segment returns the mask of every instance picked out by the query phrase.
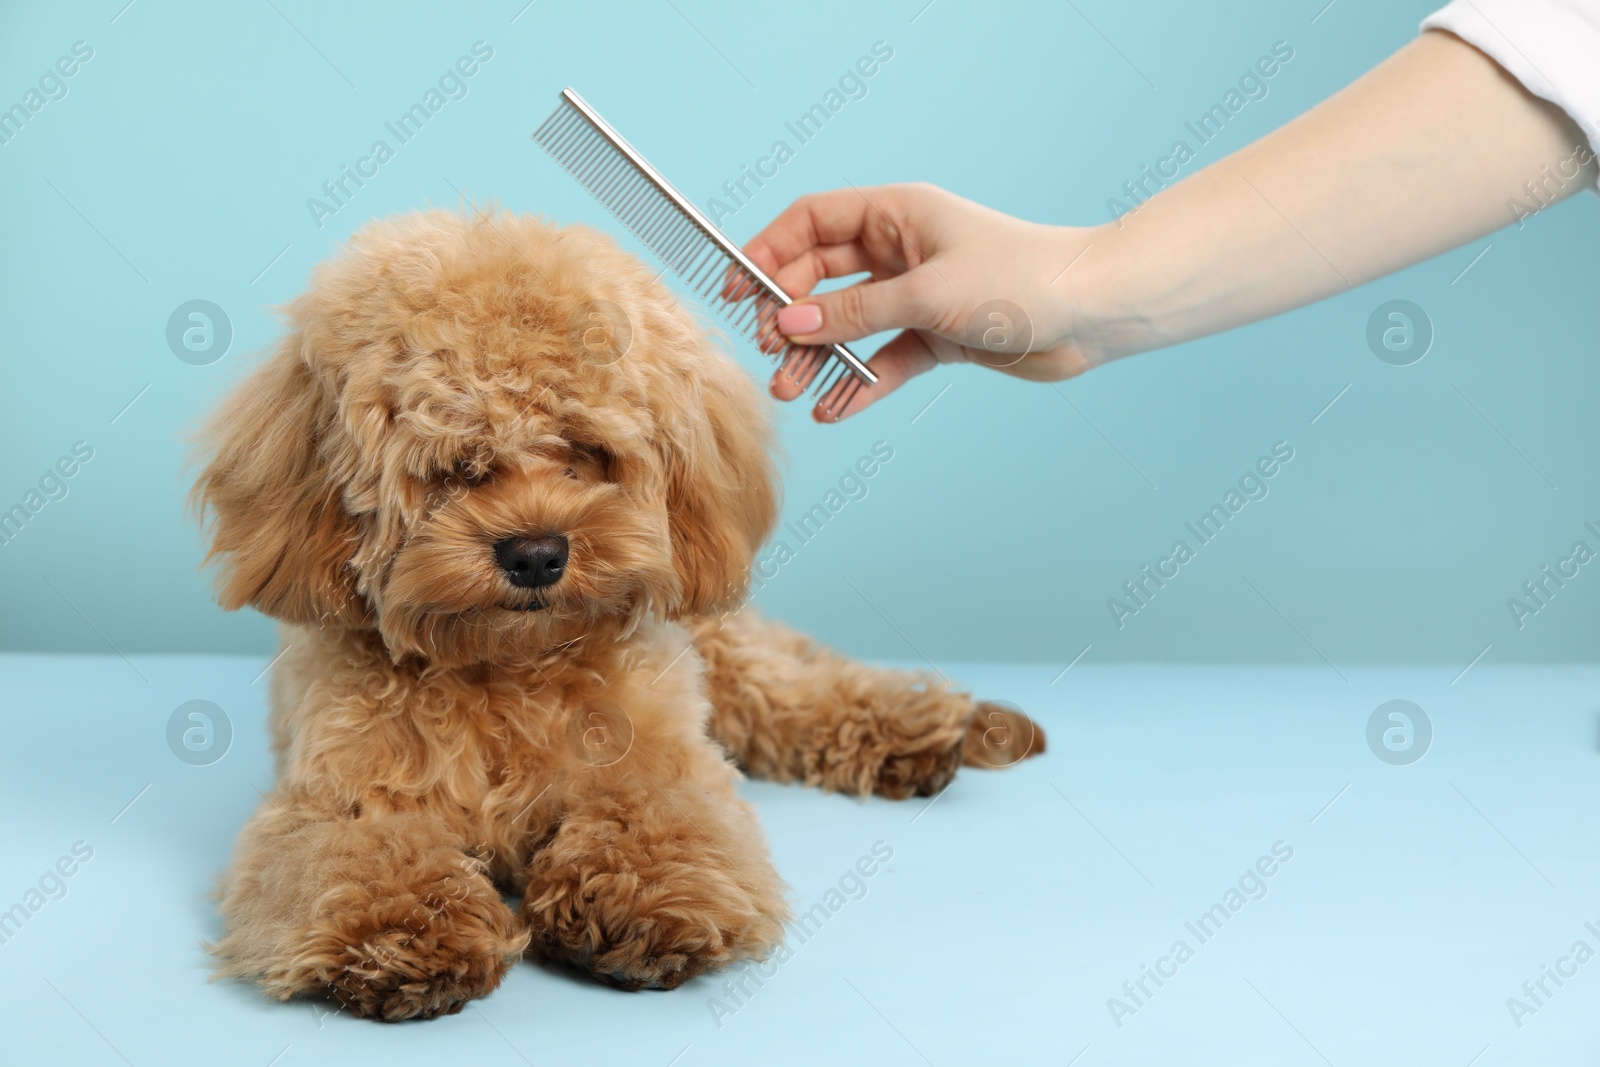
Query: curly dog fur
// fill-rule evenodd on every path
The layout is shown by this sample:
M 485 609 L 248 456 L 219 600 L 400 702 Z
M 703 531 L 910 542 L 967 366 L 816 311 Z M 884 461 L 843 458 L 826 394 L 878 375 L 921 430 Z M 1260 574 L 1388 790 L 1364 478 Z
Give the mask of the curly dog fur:
M 1043 748 L 1043 737 L 1020 712 L 974 701 L 928 677 L 874 669 L 842 658 L 741 607 L 748 567 L 778 513 L 769 427 L 758 392 L 648 269 L 596 232 L 506 214 L 432 211 L 370 224 L 315 274 L 309 291 L 289 306 L 287 336 L 212 417 L 194 499 L 207 521 L 223 607 L 253 606 L 285 624 L 271 702 L 277 784 L 244 829 L 221 887 L 221 973 L 253 980 L 270 996 L 331 995 L 360 1015 L 390 1021 L 452 1012 L 496 987 L 512 962 L 531 950 L 626 988 L 669 987 L 740 958 L 764 957 L 781 942 L 789 907 L 755 815 L 736 791 L 742 772 L 856 794 L 929 795 L 945 786 L 961 762 L 1002 767 Z M 557 581 L 537 589 L 510 582 L 496 544 L 560 534 L 571 548 Z

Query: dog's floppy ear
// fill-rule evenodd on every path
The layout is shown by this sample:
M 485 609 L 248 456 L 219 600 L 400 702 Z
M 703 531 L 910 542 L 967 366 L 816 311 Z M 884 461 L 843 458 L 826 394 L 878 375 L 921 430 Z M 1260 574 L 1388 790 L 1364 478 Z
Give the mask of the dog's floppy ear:
M 704 416 L 682 430 L 692 439 L 669 446 L 667 461 L 667 502 L 674 562 L 683 587 L 682 599 L 671 613 L 674 617 L 708 614 L 739 602 L 744 597 L 755 552 L 775 525 L 777 510 L 776 480 L 769 451 L 771 432 L 758 396 L 741 369 L 719 354 L 713 355 L 699 376 L 698 389 Z
M 203 521 L 209 518 L 210 545 L 206 561 L 218 561 L 218 601 L 226 611 L 249 605 L 283 622 L 365 626 L 370 610 L 356 590 L 349 564 L 356 551 L 358 534 L 319 448 L 337 418 L 334 401 L 305 362 L 299 330 L 285 338 L 268 361 L 242 382 L 201 431 L 201 446 L 208 459 L 190 498 Z

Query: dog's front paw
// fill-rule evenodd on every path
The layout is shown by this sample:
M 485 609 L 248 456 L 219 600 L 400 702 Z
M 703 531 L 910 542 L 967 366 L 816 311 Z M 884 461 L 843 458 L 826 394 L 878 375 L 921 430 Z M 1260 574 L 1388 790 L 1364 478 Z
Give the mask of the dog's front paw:
M 674 989 L 693 977 L 751 955 L 708 916 L 673 913 L 669 914 L 639 914 L 595 934 L 570 928 L 546 930 L 535 945 L 546 958 L 583 969 L 605 982 L 623 990 Z
M 878 769 L 873 791 L 889 799 L 906 799 L 913 796 L 931 796 L 943 790 L 953 779 L 962 762 L 965 744 L 965 738 L 958 738 L 953 744 L 946 747 L 892 755 L 886 758 Z
M 964 746 L 963 761 L 966 765 L 996 769 L 1009 767 L 1031 756 L 1043 753 L 1046 746 L 1044 733 L 1033 720 L 1014 706 L 1004 702 L 983 702 L 978 704 L 969 723 Z
M 1044 733 L 1033 720 L 1014 706 L 1003 702 L 982 702 L 975 707 L 963 732 L 947 747 L 927 747 L 914 751 L 898 753 L 885 758 L 877 772 L 874 792 L 892 799 L 935 795 L 949 784 L 961 765 L 998 769 L 1009 767 L 1046 749 Z
M 325 970 L 329 992 L 341 1005 L 359 1016 L 384 1021 L 428 1018 L 459 1012 L 468 1000 L 491 992 L 527 946 L 529 936 L 516 916 L 498 899 L 454 899 L 408 896 L 371 902 L 359 912 L 349 911 L 340 916 L 341 966 Z
M 742 872 L 731 866 L 744 845 L 720 837 L 714 841 L 693 824 L 675 825 L 679 811 L 668 803 L 664 811 L 636 812 L 629 827 L 607 819 L 590 823 L 568 821 L 553 844 L 535 855 L 523 904 L 524 915 L 533 931 L 533 950 L 546 959 L 574 966 L 624 990 L 671 989 L 702 973 L 742 959 L 764 958 L 783 941 L 782 919 L 788 917 L 779 886 L 764 854 Z
M 635 877 L 601 878 L 563 888 L 564 903 L 553 906 L 548 892 L 531 907 L 538 932 L 533 944 L 542 957 L 582 969 L 623 990 L 674 989 L 691 978 L 743 958 L 762 958 L 783 939 L 777 918 L 761 912 L 747 895 L 711 874 L 704 889 L 725 893 L 715 900 L 697 887 L 667 887 Z

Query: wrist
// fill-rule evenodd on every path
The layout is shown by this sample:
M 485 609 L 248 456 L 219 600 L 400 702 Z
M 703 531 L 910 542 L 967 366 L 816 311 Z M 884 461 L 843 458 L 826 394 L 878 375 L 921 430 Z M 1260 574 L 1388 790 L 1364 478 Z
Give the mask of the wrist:
M 1044 339 L 1052 346 L 1068 346 L 1081 354 L 1089 368 L 1116 358 L 1161 346 L 1152 309 L 1156 298 L 1151 288 L 1153 258 L 1129 246 L 1128 235 L 1121 220 L 1092 227 L 1057 227 L 1057 258 L 1064 268 L 1047 287 L 1053 313 Z
M 1268 221 L 1247 183 L 1227 181 L 1215 173 L 1204 172 L 1157 194 L 1133 212 L 1085 232 L 1088 245 L 1074 297 L 1085 336 L 1100 362 L 1173 345 L 1230 327 L 1266 311 L 1284 284 L 1286 273 L 1275 216 Z

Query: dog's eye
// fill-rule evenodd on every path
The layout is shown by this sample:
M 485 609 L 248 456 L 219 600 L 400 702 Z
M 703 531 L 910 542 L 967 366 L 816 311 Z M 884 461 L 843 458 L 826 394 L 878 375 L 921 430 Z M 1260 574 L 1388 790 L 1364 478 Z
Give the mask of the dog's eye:
M 575 442 L 570 446 L 568 466 L 565 472 L 567 476 L 581 480 L 608 480 L 611 474 L 613 459 L 610 453 L 601 446 L 583 442 Z
M 479 486 L 488 480 L 489 470 L 485 467 L 469 461 L 461 461 L 454 464 L 445 476 L 445 482 L 469 488 Z

